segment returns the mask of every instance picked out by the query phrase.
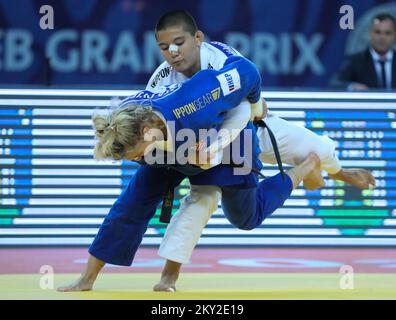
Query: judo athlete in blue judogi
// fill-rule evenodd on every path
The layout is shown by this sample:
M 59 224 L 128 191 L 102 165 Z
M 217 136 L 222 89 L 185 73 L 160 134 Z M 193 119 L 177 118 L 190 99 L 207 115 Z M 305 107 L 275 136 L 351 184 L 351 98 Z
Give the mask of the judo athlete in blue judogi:
M 244 175 L 236 175 L 232 166 L 224 163 L 206 170 L 193 165 L 180 165 L 176 164 L 144 165 L 139 168 L 126 189 L 122 193 L 109 212 L 89 250 L 90 254 L 99 259 L 108 263 L 120 265 L 130 265 L 149 223 L 162 199 L 169 176 L 172 176 L 174 186 L 178 185 L 187 175 L 192 185 L 213 185 L 220 186 L 222 190 L 222 203 L 224 214 L 233 225 L 241 229 L 250 230 L 260 225 L 264 219 L 282 205 L 289 196 L 293 188 L 293 183 L 289 175 L 285 175 L 284 180 L 280 174 L 258 182 L 257 173 L 251 171 Z M 150 105 L 153 111 L 161 115 L 162 120 L 174 122 L 175 130 L 174 134 L 183 129 L 189 129 L 198 135 L 200 129 L 218 128 L 222 123 L 225 112 L 239 104 L 246 97 L 252 104 L 260 100 L 260 76 L 255 66 L 245 58 L 232 56 L 221 71 L 207 70 L 200 72 L 188 81 L 173 88 L 169 88 L 159 95 L 144 91 L 123 101 L 116 112 L 121 114 L 144 108 L 146 104 Z M 251 149 L 252 169 L 257 172 L 263 167 L 258 159 L 259 149 L 254 127 L 250 122 L 241 135 L 248 134 L 250 129 Z M 144 154 L 135 152 L 144 145 L 137 141 L 134 146 L 129 144 L 129 152 L 134 155 L 128 157 L 127 149 L 119 143 L 109 149 L 111 153 L 101 153 L 100 157 L 114 157 L 114 150 L 121 151 L 123 159 L 135 159 Z M 118 132 L 117 121 L 110 120 L 99 131 L 102 135 L 107 128 Z M 139 132 L 142 128 L 142 119 L 136 116 L 135 128 Z M 183 144 L 177 140 L 173 137 L 167 137 L 173 141 L 175 150 Z M 316 165 L 316 161 L 311 161 L 307 173 Z M 202 99 L 199 108 L 192 102 Z M 190 109 L 182 108 L 190 105 Z M 204 103 L 202 97 L 206 97 Z
M 161 94 L 143 91 L 132 97 L 125 99 L 118 107 L 105 116 L 96 115 L 93 119 L 98 141 L 95 147 L 95 158 L 126 159 L 145 163 L 150 150 L 156 155 L 165 150 L 161 162 L 141 165 L 126 188 L 118 198 L 105 218 L 89 250 L 90 255 L 86 269 L 80 279 L 68 286 L 59 288 L 58 291 L 74 291 L 91 290 L 96 277 L 105 263 L 127 266 L 131 264 L 148 226 L 170 183 L 173 189 L 187 176 L 192 186 L 220 187 L 222 194 L 221 200 L 224 213 L 227 219 L 237 228 L 249 230 L 261 225 L 264 219 L 280 207 L 290 195 L 292 190 L 308 175 L 316 171 L 319 175 L 320 159 L 312 153 L 301 165 L 289 170 L 285 176 L 279 174 L 258 182 L 258 173 L 263 167 L 258 158 L 259 150 L 254 127 L 250 121 L 239 136 L 240 144 L 235 144 L 236 138 L 228 147 L 231 155 L 234 147 L 244 159 L 250 159 L 248 173 L 237 175 L 235 165 L 222 163 L 204 170 L 205 165 L 193 160 L 186 164 L 177 157 L 175 163 L 169 162 L 170 155 L 178 154 L 178 148 L 185 147 L 186 141 L 175 139 L 176 135 L 186 129 L 199 138 L 199 131 L 219 128 L 223 122 L 225 113 L 243 102 L 245 98 L 251 103 L 259 102 L 260 96 L 261 78 L 255 66 L 244 57 L 230 57 L 221 71 L 205 70 L 198 73 L 189 80 L 179 85 L 165 88 Z M 194 147 L 202 143 L 198 138 L 194 141 Z M 152 138 L 145 142 L 147 135 Z M 208 145 L 207 150 L 211 149 L 213 145 Z M 191 150 L 190 146 L 185 150 Z

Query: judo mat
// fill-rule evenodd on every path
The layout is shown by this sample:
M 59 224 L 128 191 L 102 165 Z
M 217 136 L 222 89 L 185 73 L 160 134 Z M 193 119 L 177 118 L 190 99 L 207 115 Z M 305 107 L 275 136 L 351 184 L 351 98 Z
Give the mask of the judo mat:
M 57 292 L 56 288 L 76 280 L 83 269 L 87 258 L 87 250 L 70 248 L 27 248 L 7 249 L 2 248 L 0 252 L 0 299 L 44 299 L 121 300 L 125 299 L 138 300 L 175 300 L 250 299 L 270 300 L 285 299 L 349 299 L 396 299 L 396 249 L 310 248 L 279 248 L 275 249 L 261 248 L 197 248 L 189 264 L 183 266 L 177 285 L 177 292 L 173 293 L 152 292 L 152 288 L 159 280 L 164 260 L 158 257 L 156 249 L 144 248 L 138 251 L 133 267 L 123 267 L 107 265 L 99 276 L 92 291 L 63 293 Z

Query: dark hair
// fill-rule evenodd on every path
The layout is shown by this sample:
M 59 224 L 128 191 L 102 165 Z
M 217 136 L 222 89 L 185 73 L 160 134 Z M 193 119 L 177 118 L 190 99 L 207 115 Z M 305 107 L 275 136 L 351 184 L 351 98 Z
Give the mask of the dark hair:
M 183 26 L 184 30 L 194 36 L 198 29 L 197 25 L 194 19 L 191 14 L 186 11 L 182 10 L 177 10 L 168 12 L 161 16 L 156 25 L 155 30 L 155 34 L 159 31 L 164 30 L 170 27 L 177 26 Z
M 395 28 L 396 26 L 396 21 L 395 17 L 390 14 L 386 13 L 382 13 L 378 14 L 372 18 L 372 24 L 374 24 L 374 21 L 378 20 L 381 21 L 390 20 L 393 24 Z

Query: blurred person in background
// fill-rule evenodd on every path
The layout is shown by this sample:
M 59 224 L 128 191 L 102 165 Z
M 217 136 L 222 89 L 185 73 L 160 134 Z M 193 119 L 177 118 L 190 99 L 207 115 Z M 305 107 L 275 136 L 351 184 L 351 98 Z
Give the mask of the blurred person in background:
M 372 21 L 369 33 L 370 47 L 365 50 L 348 57 L 334 78 L 330 81 L 330 86 L 334 88 L 353 90 L 367 90 L 371 89 L 388 90 L 394 90 L 396 87 L 396 68 L 395 51 L 393 48 L 396 42 L 396 20 L 391 14 L 382 13 L 375 16 Z

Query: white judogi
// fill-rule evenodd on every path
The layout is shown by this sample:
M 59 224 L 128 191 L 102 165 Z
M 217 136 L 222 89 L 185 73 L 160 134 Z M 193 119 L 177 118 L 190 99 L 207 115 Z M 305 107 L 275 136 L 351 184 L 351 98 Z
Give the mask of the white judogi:
M 181 263 L 188 263 L 192 254 L 193 250 L 213 212 L 217 209 L 221 194 L 220 188 L 213 186 L 191 186 L 191 193 L 182 199 L 180 208 L 172 218 L 169 224 L 159 249 L 159 255 L 164 258 Z M 276 138 L 282 161 L 284 164 L 296 165 L 302 162 L 310 152 L 315 152 L 321 160 L 321 168 L 331 174 L 337 173 L 341 168 L 339 161 L 335 154 L 335 144 L 329 137 L 319 136 L 307 129 L 288 122 L 270 113 L 264 120 L 267 125 L 273 132 Z M 236 54 L 240 55 L 236 50 L 222 43 L 216 42 L 208 43 L 204 42 L 201 46 L 200 56 L 202 69 L 213 69 L 217 70 L 222 68 L 228 56 Z M 145 90 L 156 91 L 159 87 L 183 82 L 188 78 L 177 72 L 165 61 L 155 71 L 149 81 Z M 243 103 L 225 116 L 222 127 L 229 130 L 236 129 L 243 130 L 250 118 L 250 109 Z M 260 128 L 257 133 L 261 150 L 260 159 L 266 163 L 277 163 L 270 139 L 267 130 Z
M 201 70 L 211 69 L 218 70 L 222 68 L 227 58 L 231 55 L 241 55 L 238 51 L 222 43 L 218 42 L 203 42 L 201 46 L 200 52 Z M 180 83 L 188 79 L 187 77 L 182 74 L 177 72 L 165 61 L 154 71 L 146 87 L 146 90 L 155 91 L 158 87 L 170 85 Z

